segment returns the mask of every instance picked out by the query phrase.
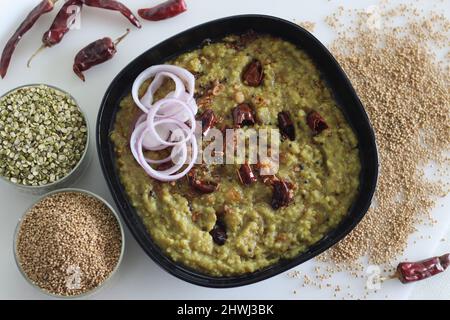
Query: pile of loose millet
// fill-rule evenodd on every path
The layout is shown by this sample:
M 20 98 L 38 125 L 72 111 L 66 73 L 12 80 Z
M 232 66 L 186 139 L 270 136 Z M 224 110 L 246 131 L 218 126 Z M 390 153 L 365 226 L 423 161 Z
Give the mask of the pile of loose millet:
M 362 221 L 346 238 L 324 254 L 320 258 L 337 263 L 353 262 L 366 255 L 371 263 L 388 265 L 405 250 L 408 238 L 415 230 L 416 225 L 427 220 L 435 223 L 429 212 L 434 208 L 436 199 L 448 193 L 448 185 L 438 178 L 448 175 L 449 161 L 448 154 L 450 138 L 450 75 L 448 67 L 450 21 L 440 14 L 431 12 L 425 13 L 406 5 L 389 7 L 384 0 L 374 11 L 340 9 L 325 21 L 338 31 L 338 37 L 331 46 L 331 50 L 349 77 L 364 105 L 375 130 L 381 165 L 378 185 L 374 203 Z M 426 178 L 424 168 L 431 165 L 437 170 L 436 179 Z M 340 22 L 344 15 L 350 15 L 354 26 L 345 28 Z M 445 49 L 447 54 L 442 60 L 429 48 Z
M 73 296 L 88 292 L 102 284 L 110 275 L 117 265 L 120 257 L 122 245 L 122 237 L 120 227 L 116 218 L 105 204 L 99 200 L 83 193 L 73 192 L 63 192 L 51 195 L 38 202 L 25 216 L 20 226 L 17 237 L 16 250 L 17 260 L 23 271 L 30 281 L 49 293 L 66 296 Z
M 79 108 L 70 96 L 56 89 L 42 85 L 23 87 L 8 94 L 0 99 L 0 175 L 14 183 L 30 186 L 39 186 L 48 184 L 59 180 L 66 176 L 79 162 L 85 150 L 87 143 L 87 131 L 86 122 Z

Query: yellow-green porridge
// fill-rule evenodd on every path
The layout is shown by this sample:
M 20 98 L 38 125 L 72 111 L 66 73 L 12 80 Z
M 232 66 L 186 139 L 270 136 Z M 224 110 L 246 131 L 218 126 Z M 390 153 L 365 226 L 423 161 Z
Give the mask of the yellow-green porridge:
M 358 192 L 360 167 L 358 141 L 312 61 L 303 51 L 291 43 L 269 36 L 249 33 L 242 36 L 229 36 L 217 43 L 209 43 L 198 49 L 181 55 L 168 63 L 180 66 L 192 72 L 196 78 L 195 95 L 200 115 L 210 112 L 214 114 L 213 127 L 222 130 L 226 128 L 279 129 L 282 135 L 280 145 L 279 170 L 274 176 L 260 176 L 261 163 L 250 165 L 235 164 L 195 165 L 188 176 L 174 182 L 160 182 L 148 176 L 134 158 L 130 150 L 130 135 L 140 111 L 130 94 L 121 101 L 111 138 L 114 142 L 118 172 L 129 199 L 140 215 L 152 238 L 170 258 L 191 268 L 213 276 L 225 276 L 249 273 L 273 264 L 282 259 L 293 258 L 316 242 L 338 225 L 347 213 Z M 161 97 L 172 89 L 169 82 L 156 92 Z M 195 184 L 200 181 L 205 184 L 206 191 Z M 141 89 L 143 95 L 148 83 Z

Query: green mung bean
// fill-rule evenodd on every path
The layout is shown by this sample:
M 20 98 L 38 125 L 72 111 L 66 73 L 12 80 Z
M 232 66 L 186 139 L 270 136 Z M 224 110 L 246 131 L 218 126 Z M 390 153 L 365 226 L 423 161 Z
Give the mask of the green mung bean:
M 40 186 L 55 182 L 67 176 L 79 162 L 83 155 L 87 140 L 87 129 L 84 117 L 76 103 L 71 96 L 56 89 L 43 85 L 33 87 L 23 87 L 9 93 L 0 99 L 0 175 L 14 183 L 29 186 Z

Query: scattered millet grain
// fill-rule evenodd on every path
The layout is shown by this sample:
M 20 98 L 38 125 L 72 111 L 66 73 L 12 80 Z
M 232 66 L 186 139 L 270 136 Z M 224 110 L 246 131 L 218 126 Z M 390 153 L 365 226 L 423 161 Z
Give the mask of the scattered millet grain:
M 78 295 L 89 291 L 101 285 L 110 275 L 118 263 L 121 252 L 122 242 L 121 230 L 115 217 L 107 206 L 99 200 L 93 197 L 82 193 L 68 192 L 54 194 L 41 200 L 25 215 L 18 232 L 16 247 L 17 260 L 25 275 L 36 285 L 49 293 L 66 296 Z
M 327 21 L 338 30 L 338 36 L 330 48 L 352 82 L 368 113 L 375 130 L 381 163 L 379 180 L 374 203 L 360 224 L 343 240 L 320 258 L 339 263 L 352 262 L 367 254 L 370 263 L 382 264 L 390 262 L 403 252 L 407 244 L 408 236 L 415 231 L 415 226 L 434 209 L 437 197 L 445 195 L 448 191 L 448 184 L 428 179 L 423 170 L 426 165 L 433 163 L 441 169 L 439 175 L 448 175 L 449 157 L 444 153 L 449 150 L 450 132 L 450 78 L 448 70 L 448 57 L 442 64 L 429 47 L 448 49 L 449 43 L 450 22 L 443 15 L 434 13 L 424 16 L 412 7 L 404 5 L 388 8 L 385 3 L 377 7 L 378 20 L 375 25 L 367 25 L 369 12 L 353 10 L 346 13 L 355 13 L 355 25 L 344 30 L 339 27 L 339 17 L 343 14 L 341 9 Z M 401 16 L 405 21 L 403 25 L 395 25 L 390 22 Z
M 346 72 L 364 104 L 375 130 L 379 150 L 381 167 L 377 193 L 371 208 L 361 223 L 342 241 L 319 257 L 319 261 L 329 262 L 322 266 L 323 272 L 315 268 L 319 281 L 328 283 L 339 272 L 347 272 L 355 278 L 367 279 L 367 264 L 362 257 L 367 256 L 370 263 L 380 264 L 383 269 L 381 277 L 389 278 L 395 271 L 395 260 L 405 249 L 409 235 L 416 231 L 415 225 L 426 223 L 431 226 L 439 222 L 429 214 L 435 206 L 435 200 L 449 192 L 448 183 L 441 182 L 442 177 L 449 176 L 450 108 L 450 58 L 449 45 L 450 21 L 440 13 L 420 11 L 412 6 L 401 5 L 391 6 L 387 0 L 381 0 L 377 5 L 362 9 L 345 9 L 341 7 L 324 21 L 337 32 L 337 39 L 329 47 Z M 435 172 L 431 179 L 424 174 L 424 167 L 434 168 Z M 302 287 L 318 285 L 304 277 Z M 361 299 L 367 299 L 374 291 L 366 288 Z M 335 299 L 340 288 L 333 286 Z M 351 21 L 351 26 L 345 25 L 344 20 Z M 346 290 L 351 290 L 350 286 L 346 284 Z
M 301 272 L 297 270 L 295 270 L 288 272 L 287 275 L 289 278 L 300 278 L 301 274 Z

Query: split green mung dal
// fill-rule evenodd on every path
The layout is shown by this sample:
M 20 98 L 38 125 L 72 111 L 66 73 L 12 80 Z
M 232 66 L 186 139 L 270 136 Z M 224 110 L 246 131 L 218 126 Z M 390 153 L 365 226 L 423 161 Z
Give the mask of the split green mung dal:
M 57 181 L 68 175 L 75 167 L 82 157 L 87 143 L 87 131 L 86 120 L 72 97 L 57 89 L 44 85 L 23 87 L 9 93 L 0 99 L 0 175 L 14 183 L 27 186 L 43 186 Z

